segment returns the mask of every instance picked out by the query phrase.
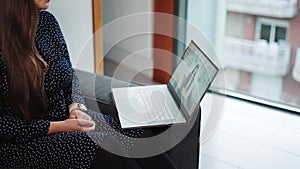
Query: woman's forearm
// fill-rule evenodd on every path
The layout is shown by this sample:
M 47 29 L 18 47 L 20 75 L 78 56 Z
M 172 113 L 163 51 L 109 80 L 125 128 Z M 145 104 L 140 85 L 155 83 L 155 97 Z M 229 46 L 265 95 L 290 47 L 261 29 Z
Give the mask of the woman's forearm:
M 63 122 L 64 121 L 57 121 L 53 122 L 50 122 L 50 126 L 48 131 L 48 135 L 49 134 L 60 132 L 64 132 L 63 129 L 64 129 Z
M 83 131 L 93 131 L 95 128 L 95 122 L 91 120 L 79 119 L 67 119 L 63 121 L 58 121 L 50 122 L 50 126 L 48 131 L 48 135 L 49 134 L 60 132 L 64 132 Z

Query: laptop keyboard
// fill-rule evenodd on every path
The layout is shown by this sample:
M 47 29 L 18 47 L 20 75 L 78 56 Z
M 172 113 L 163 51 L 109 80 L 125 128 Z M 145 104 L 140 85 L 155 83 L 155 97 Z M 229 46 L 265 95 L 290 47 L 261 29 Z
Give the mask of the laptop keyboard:
M 174 120 L 175 118 L 168 105 L 167 102 L 165 95 L 160 91 L 158 90 L 142 90 L 137 92 L 137 99 L 141 110 L 145 116 L 145 120 L 149 122 L 155 121 L 168 120 Z

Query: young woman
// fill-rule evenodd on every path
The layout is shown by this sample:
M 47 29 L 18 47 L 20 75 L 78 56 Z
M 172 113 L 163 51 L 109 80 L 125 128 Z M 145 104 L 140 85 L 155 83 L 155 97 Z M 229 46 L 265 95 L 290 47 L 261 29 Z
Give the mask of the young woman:
M 0 80 L 0 168 L 89 168 L 93 166 L 101 168 L 141 168 L 136 163 L 130 160 L 122 160 L 115 164 L 106 151 L 101 148 L 100 144 L 108 144 L 119 147 L 125 151 L 130 149 L 136 138 L 144 132 L 140 129 L 123 132 L 117 123 L 112 117 L 88 110 L 84 106 L 84 100 L 80 93 L 79 83 L 73 71 L 65 41 L 58 23 L 54 16 L 50 12 L 37 10 L 48 8 L 49 0 L 0 0 L 0 7 Z M 130 136 L 122 138 L 124 134 Z

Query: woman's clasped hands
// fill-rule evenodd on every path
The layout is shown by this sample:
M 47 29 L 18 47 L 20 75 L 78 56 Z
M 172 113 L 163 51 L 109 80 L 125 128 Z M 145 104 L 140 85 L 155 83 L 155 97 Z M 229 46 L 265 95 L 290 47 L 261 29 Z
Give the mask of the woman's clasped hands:
M 49 128 L 48 133 L 49 134 L 60 132 L 75 132 L 73 131 L 87 132 L 94 131 L 95 129 L 95 123 L 89 115 L 84 111 L 76 108 L 77 109 L 70 109 L 71 106 L 79 103 L 74 103 L 69 106 L 69 118 L 65 120 L 61 121 L 51 121 L 50 124 Z
M 69 127 L 74 127 L 75 131 L 77 128 L 77 131 L 93 131 L 95 128 L 95 123 L 92 119 L 87 113 L 82 111 L 83 110 L 76 109 L 69 112 L 69 119 L 65 120 L 72 126 Z

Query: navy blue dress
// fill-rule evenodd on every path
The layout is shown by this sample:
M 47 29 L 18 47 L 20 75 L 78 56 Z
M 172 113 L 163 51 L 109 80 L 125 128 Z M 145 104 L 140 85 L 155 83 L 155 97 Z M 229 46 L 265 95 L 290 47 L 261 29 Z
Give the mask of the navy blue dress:
M 135 140 L 134 137 L 138 137 L 141 134 L 142 130 L 126 131 L 121 131 L 119 123 L 110 117 L 97 112 L 89 110 L 88 113 L 96 122 L 96 128 L 95 132 L 75 132 L 57 133 L 48 135 L 47 133 L 50 125 L 50 121 L 58 121 L 67 119 L 69 115 L 68 110 L 68 105 L 75 102 L 85 103 L 81 94 L 78 80 L 72 83 L 72 79 L 77 75 L 73 71 L 65 41 L 58 23 L 54 16 L 50 13 L 46 11 L 40 11 L 38 27 L 36 37 L 36 45 L 40 54 L 50 67 L 45 77 L 45 87 L 47 99 L 48 110 L 43 118 L 33 120 L 27 125 L 13 113 L 12 109 L 4 99 L 8 91 L 7 74 L 1 51 L 0 52 L 0 147 L 0 168 L 90 168 L 93 162 L 95 154 L 99 149 L 98 145 L 106 136 L 123 137 L 117 133 L 122 132 L 132 137 L 127 137 L 127 140 L 119 142 L 125 150 L 130 148 Z M 121 138 L 118 140 L 125 140 Z

